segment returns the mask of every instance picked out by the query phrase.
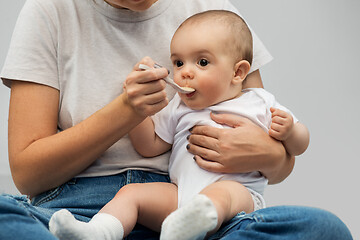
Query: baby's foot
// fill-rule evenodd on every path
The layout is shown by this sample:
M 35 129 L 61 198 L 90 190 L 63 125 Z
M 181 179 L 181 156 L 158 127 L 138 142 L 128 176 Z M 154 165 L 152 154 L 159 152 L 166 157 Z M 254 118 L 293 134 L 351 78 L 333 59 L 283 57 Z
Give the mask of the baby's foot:
M 111 215 L 102 213 L 95 215 L 89 223 L 76 220 L 72 214 L 66 209 L 62 209 L 62 210 L 55 212 L 51 218 L 49 224 L 49 230 L 57 237 L 61 240 L 100 240 L 98 239 L 107 240 L 115 240 L 123 238 L 123 229 L 120 221 Z
M 177 239 L 186 240 L 203 239 L 208 232 L 216 228 L 217 224 L 217 212 L 215 207 L 210 199 L 206 196 L 202 194 L 198 194 L 192 201 L 170 214 L 164 221 L 162 225 L 161 231 L 160 240 L 179 240 Z
M 50 220 L 49 224 L 49 228 L 52 233 L 61 240 L 64 239 L 83 240 L 87 239 L 91 240 L 91 235 L 88 235 L 89 231 L 87 231 L 89 227 L 87 223 L 76 220 L 72 214 L 67 210 L 63 209 L 54 213 Z

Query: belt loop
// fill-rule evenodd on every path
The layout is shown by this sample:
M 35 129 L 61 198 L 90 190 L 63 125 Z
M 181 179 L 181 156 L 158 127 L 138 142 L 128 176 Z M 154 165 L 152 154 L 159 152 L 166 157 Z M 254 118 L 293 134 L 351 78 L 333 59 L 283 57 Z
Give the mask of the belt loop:
M 126 184 L 128 184 L 132 182 L 132 171 L 131 170 L 127 170 L 127 175 Z

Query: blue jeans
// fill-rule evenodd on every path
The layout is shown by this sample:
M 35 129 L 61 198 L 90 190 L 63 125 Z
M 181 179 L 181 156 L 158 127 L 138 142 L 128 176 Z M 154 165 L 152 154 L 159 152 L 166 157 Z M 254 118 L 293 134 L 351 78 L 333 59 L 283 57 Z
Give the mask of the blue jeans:
M 52 214 L 59 209 L 66 208 L 74 214 L 77 219 L 87 221 L 103 207 L 107 202 L 111 200 L 120 188 L 129 183 L 152 182 L 169 182 L 169 177 L 141 171 L 128 171 L 121 174 L 111 176 L 87 178 L 76 178 L 56 188 L 35 197 L 30 201 L 24 196 L 0 195 L 0 239 L 22 240 L 31 239 L 38 239 L 45 240 L 56 239 L 48 230 L 48 223 Z M 221 227 L 217 233 L 210 237 L 210 239 L 239 239 L 243 240 L 250 239 L 278 240 L 283 239 L 289 240 L 296 239 L 348 240 L 352 238 L 350 232 L 341 220 L 334 215 L 326 211 L 314 208 L 287 206 L 280 206 L 259 210 L 250 214 L 240 213 Z M 147 229 L 138 224 L 133 231 L 126 239 L 150 240 L 159 238 L 159 234 Z

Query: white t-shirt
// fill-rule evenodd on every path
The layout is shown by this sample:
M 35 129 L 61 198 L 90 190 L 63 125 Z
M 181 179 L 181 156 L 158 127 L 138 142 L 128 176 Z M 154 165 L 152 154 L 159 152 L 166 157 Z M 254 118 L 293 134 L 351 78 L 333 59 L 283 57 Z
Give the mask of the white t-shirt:
M 103 0 L 27 0 L 20 14 L 16 25 L 6 61 L 1 73 L 1 78 L 33 82 L 50 86 L 60 91 L 59 119 L 58 124 L 59 131 L 67 129 L 79 123 L 106 105 L 122 93 L 123 82 L 136 63 L 145 56 L 149 56 L 166 68 L 171 69 L 169 45 L 173 34 L 182 21 L 195 13 L 211 9 L 218 9 L 237 10 L 226 0 L 164 0 L 156 2 L 151 8 L 143 12 L 134 12 L 123 9 L 117 9 L 109 5 Z M 166 174 L 168 169 L 168 153 L 149 160 L 140 156 L 134 150 L 128 137 L 123 137 L 111 147 L 79 176 L 96 176 L 116 174 L 129 169 L 137 169 Z M 257 69 L 273 59 L 258 38 L 254 35 L 254 59 L 252 71 Z M 170 99 L 174 95 L 174 91 L 168 87 L 167 91 Z M 10 86 L 10 81 L 3 80 L 5 85 Z
M 267 179 L 259 172 L 253 172 L 238 174 L 225 174 L 209 172 L 199 167 L 193 159 L 193 155 L 186 150 L 186 146 L 188 142 L 186 137 L 190 134 L 189 129 L 196 125 L 208 125 L 220 128 L 223 128 L 227 126 L 218 124 L 211 120 L 210 116 L 210 112 L 236 114 L 248 118 L 261 127 L 267 133 L 271 123 L 272 115 L 270 111 L 270 107 L 281 109 L 291 114 L 295 123 L 299 120 L 286 108 L 278 103 L 272 94 L 261 88 L 253 88 L 244 90 L 242 95 L 238 98 L 226 101 L 202 110 L 192 110 L 183 103 L 177 94 L 166 107 L 152 117 L 155 127 L 156 134 L 167 143 L 172 144 L 172 153 L 170 157 L 169 170 L 170 178 L 178 187 L 178 205 L 181 206 L 191 199 L 204 188 L 214 182 L 221 180 L 231 180 L 239 182 L 249 189 L 256 193 L 264 206 L 264 201 L 262 195 L 267 184 Z

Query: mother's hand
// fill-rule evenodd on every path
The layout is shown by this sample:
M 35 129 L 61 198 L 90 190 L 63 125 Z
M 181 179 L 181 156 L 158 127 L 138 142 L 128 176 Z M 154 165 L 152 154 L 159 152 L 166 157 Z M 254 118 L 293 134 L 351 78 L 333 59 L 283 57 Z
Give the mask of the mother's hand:
M 165 89 L 166 84 L 164 80 L 160 80 L 168 75 L 168 71 L 164 68 L 156 69 L 151 69 L 144 71 L 139 68 L 139 64 L 144 64 L 153 67 L 155 62 L 149 57 L 145 57 L 134 66 L 133 70 L 127 77 L 124 83 L 124 90 L 125 100 L 135 111 L 139 115 L 144 117 L 152 115 L 159 111 L 167 105 L 168 101 Z
M 213 114 L 212 112 L 211 117 L 217 123 L 230 126 L 231 128 L 221 129 L 208 126 L 197 126 L 192 129 L 189 139 L 189 146 L 188 151 L 195 155 L 195 160 L 200 167 L 206 170 L 214 172 L 233 173 L 243 173 L 255 171 L 259 171 L 267 177 L 270 183 L 278 183 L 285 179 L 292 171 L 294 162 L 294 158 L 287 155 L 285 149 L 281 143 L 272 138 L 264 131 L 250 120 L 246 118 L 230 114 Z

